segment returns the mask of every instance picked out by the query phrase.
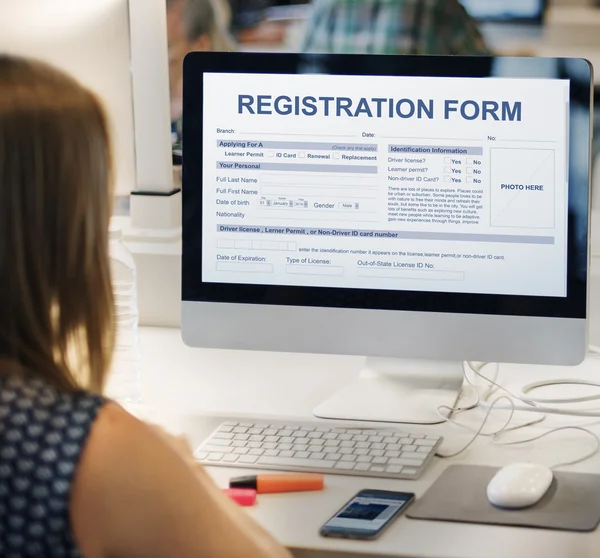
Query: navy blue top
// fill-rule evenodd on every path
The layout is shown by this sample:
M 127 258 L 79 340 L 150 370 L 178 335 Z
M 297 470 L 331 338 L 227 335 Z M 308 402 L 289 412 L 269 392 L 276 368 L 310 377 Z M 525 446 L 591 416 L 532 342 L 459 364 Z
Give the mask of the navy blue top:
M 82 450 L 98 412 L 105 402 L 103 398 L 83 392 L 68 394 L 57 390 L 40 378 L 0 374 L 0 556 L 7 558 L 59 557 L 78 558 L 82 556 L 72 534 L 69 513 L 69 503 L 74 475 Z

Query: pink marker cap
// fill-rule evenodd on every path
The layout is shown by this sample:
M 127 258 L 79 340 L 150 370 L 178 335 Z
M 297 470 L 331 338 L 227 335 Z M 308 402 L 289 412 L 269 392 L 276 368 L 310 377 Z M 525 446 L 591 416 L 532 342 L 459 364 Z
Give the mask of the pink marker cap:
M 223 492 L 239 505 L 248 507 L 252 506 L 256 503 L 257 495 L 257 491 L 253 489 L 237 488 L 229 488 L 227 489 L 223 489 Z

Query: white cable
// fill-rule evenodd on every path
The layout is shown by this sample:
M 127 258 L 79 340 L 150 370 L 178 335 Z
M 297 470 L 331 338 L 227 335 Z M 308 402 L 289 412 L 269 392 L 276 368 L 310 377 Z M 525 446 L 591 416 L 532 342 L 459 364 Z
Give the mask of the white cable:
M 485 396 L 484 401 L 498 388 L 508 394 L 499 396 L 491 404 L 487 404 L 488 408 L 480 426 L 477 430 L 459 423 L 452 418 L 453 414 L 475 409 L 481 404 L 482 399 L 477 388 L 469 378 L 466 369 L 463 364 L 463 371 L 466 382 L 475 392 L 477 396 L 476 403 L 463 408 L 458 407 L 440 406 L 437 410 L 439 416 L 445 421 L 470 431 L 475 434 L 464 447 L 454 453 L 448 454 L 436 453 L 441 458 L 453 458 L 468 450 L 480 436 L 491 436 L 494 444 L 501 446 L 512 446 L 536 441 L 555 433 L 566 430 L 576 430 L 592 436 L 596 442 L 594 450 L 575 460 L 554 465 L 554 469 L 580 463 L 596 455 L 600 450 L 600 438 L 594 433 L 584 428 L 575 426 L 558 427 L 534 437 L 510 442 L 501 443 L 499 439 L 503 434 L 539 424 L 546 419 L 545 413 L 539 418 L 526 423 L 510 427 L 516 408 L 512 398 L 519 400 L 531 406 L 530 411 L 544 412 L 544 408 L 537 405 L 535 401 L 523 399 L 513 394 L 497 382 L 499 371 L 499 365 L 497 365 L 493 380 L 483 375 L 481 371 L 488 363 L 483 363 L 478 366 L 467 363 L 470 369 L 480 378 L 489 383 L 489 387 Z M 510 413 L 507 421 L 501 428 L 491 433 L 482 433 L 493 409 L 501 400 L 507 400 L 510 406 Z M 442 410 L 449 413 L 447 417 L 443 415 Z M 588 382 L 579 382 L 585 385 Z
M 595 446 L 594 450 L 580 458 L 571 461 L 558 463 L 550 468 L 555 469 L 581 463 L 593 457 L 600 452 L 600 439 L 596 434 L 585 428 L 574 426 L 567 426 L 565 427 L 559 427 L 546 432 L 532 438 L 508 442 L 500 443 L 495 440 L 492 442 L 500 446 L 509 446 L 522 444 L 537 441 L 543 438 L 561 431 L 572 430 L 583 432 L 593 437 L 595 441 Z

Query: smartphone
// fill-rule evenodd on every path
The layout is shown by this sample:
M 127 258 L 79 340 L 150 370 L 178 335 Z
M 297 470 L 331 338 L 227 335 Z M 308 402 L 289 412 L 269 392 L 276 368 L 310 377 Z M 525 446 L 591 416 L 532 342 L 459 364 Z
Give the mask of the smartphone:
M 363 490 L 358 493 L 321 527 L 320 532 L 321 536 L 367 540 L 376 539 L 389 525 L 395 519 L 414 501 L 415 495 L 410 493 L 376 490 Z

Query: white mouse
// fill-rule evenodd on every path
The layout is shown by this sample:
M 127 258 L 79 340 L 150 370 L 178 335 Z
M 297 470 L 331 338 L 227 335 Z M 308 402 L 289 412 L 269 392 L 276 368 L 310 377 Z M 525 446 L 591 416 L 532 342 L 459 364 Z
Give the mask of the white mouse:
M 487 497 L 491 504 L 500 508 L 511 509 L 521 509 L 536 505 L 547 492 L 553 481 L 553 472 L 547 467 L 542 465 L 530 463 L 517 463 L 501 468 L 492 479 L 487 487 Z

